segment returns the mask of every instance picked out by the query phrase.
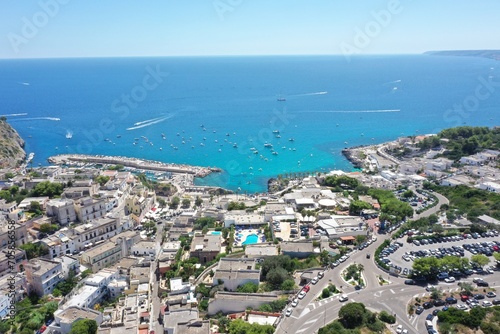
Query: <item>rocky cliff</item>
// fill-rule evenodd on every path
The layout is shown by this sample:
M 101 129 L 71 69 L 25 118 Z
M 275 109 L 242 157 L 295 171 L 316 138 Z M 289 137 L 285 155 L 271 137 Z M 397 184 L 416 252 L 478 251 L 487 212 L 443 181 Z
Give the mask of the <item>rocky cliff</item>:
M 15 129 L 14 129 L 7 123 L 5 118 L 0 118 L 0 168 L 8 168 L 15 167 L 21 164 L 24 159 L 26 158 L 26 154 L 23 148 L 25 143 L 24 142 Z

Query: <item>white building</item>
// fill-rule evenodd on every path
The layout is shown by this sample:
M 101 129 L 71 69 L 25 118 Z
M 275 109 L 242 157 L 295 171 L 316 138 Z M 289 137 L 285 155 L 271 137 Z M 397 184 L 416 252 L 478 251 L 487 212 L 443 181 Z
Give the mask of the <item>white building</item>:
M 104 200 L 91 198 L 92 197 L 84 197 L 75 202 L 75 209 L 79 222 L 86 222 L 100 218 L 105 216 L 106 212 L 106 205 Z
M 52 333 L 68 334 L 71 330 L 73 323 L 81 319 L 86 319 L 95 320 L 98 327 L 102 323 L 103 319 L 102 313 L 97 311 L 85 308 L 75 307 L 70 307 L 63 310 L 60 309 L 54 312 L 54 321 L 48 328 L 47 332 Z
M 69 199 L 51 199 L 47 204 L 46 208 L 46 212 L 47 216 L 51 217 L 55 217 L 57 222 L 62 225 L 66 225 L 77 220 L 77 217 L 73 200 Z
M 36 258 L 29 261 L 25 266 L 27 281 L 29 285 L 29 290 L 36 293 L 38 296 L 42 296 L 50 294 L 58 283 L 63 279 L 61 263 L 40 258 Z
M 78 274 L 80 272 L 79 268 L 81 267 L 77 258 L 69 255 L 62 255 L 64 256 L 57 257 L 53 259 L 56 262 L 60 262 L 62 267 L 61 271 L 64 278 L 67 279 L 69 276 L 70 272 L 75 272 L 73 273 Z
M 154 259 L 159 252 L 160 247 L 159 243 L 158 243 L 154 241 L 140 241 L 132 246 L 131 251 L 131 255 L 137 256 L 140 257 L 145 257 L 150 259 Z

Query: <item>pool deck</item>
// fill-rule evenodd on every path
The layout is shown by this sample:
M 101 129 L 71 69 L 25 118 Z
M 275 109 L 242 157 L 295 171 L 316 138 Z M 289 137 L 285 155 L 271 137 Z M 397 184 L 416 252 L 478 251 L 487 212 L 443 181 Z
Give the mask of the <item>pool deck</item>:
M 256 244 L 261 243 L 267 241 L 263 241 L 262 236 L 265 235 L 259 231 L 261 230 L 257 229 L 237 229 L 235 232 L 235 241 L 234 246 L 243 246 L 243 244 L 248 236 L 254 234 L 258 236 L 258 239 Z M 241 237 L 237 236 L 241 234 Z

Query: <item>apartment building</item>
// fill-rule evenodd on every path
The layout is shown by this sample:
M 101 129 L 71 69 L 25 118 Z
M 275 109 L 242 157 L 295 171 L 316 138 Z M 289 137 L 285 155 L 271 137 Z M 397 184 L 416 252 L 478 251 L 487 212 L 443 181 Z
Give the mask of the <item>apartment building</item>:
M 63 279 L 61 263 L 41 258 L 29 260 L 25 265 L 26 276 L 29 287 L 29 291 L 34 292 L 39 296 L 47 295 L 51 293 L 57 284 Z

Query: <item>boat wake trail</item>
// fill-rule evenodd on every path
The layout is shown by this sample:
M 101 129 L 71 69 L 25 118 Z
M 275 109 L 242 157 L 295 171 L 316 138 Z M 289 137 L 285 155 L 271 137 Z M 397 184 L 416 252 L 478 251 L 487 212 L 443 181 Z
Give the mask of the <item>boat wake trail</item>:
M 9 121 L 25 121 L 42 120 L 59 121 L 62 119 L 55 117 L 31 117 L 33 118 L 28 118 L 12 119 Z
M 382 85 L 385 85 L 397 83 L 399 83 L 403 80 L 399 79 L 398 80 L 387 82 Z
M 145 121 L 134 123 L 135 126 L 127 128 L 126 130 L 134 130 L 150 126 L 164 121 L 173 117 L 173 115 L 167 115 L 169 116 L 165 116 Z
M 319 91 L 321 92 L 316 92 L 300 94 L 290 95 L 288 96 L 293 96 L 297 97 L 304 96 L 323 95 L 324 95 L 328 93 L 327 91 Z
M 399 112 L 402 110 L 398 109 L 380 109 L 376 110 L 321 110 L 301 111 L 304 113 L 390 113 Z
M 0 115 L 0 117 L 10 117 L 21 116 L 25 116 L 29 114 L 27 113 L 16 113 L 14 114 L 8 114 Z
M 166 116 L 162 116 L 160 117 L 159 117 L 152 119 L 138 122 L 134 123 L 134 126 L 136 126 L 144 124 L 158 120 L 163 118 Z

